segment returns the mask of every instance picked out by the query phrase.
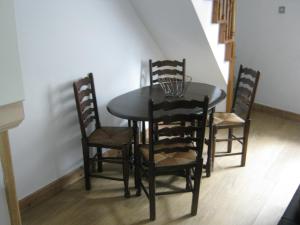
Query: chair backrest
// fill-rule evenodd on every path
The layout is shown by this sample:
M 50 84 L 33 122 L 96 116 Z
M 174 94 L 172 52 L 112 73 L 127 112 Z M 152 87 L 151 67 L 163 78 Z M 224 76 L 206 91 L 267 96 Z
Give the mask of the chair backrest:
M 260 72 L 249 68 L 243 67 L 241 64 L 239 71 L 235 92 L 232 108 L 232 111 L 241 117 L 246 120 L 250 118 L 250 116 L 255 97 L 258 84 L 260 75 Z
M 95 124 L 95 128 L 100 128 L 101 126 L 99 118 L 95 89 L 94 84 L 93 74 L 91 73 L 85 77 L 73 83 L 74 92 L 77 110 L 82 136 L 84 138 L 88 137 L 87 136 L 86 128 L 90 126 L 91 122 Z
M 175 75 L 177 79 L 185 80 L 185 67 L 186 61 L 184 58 L 181 62 L 176 60 L 172 61 L 171 60 L 167 60 L 152 62 L 152 60 L 149 60 L 149 68 L 150 82 L 150 86 L 155 85 L 153 84 L 158 83 L 158 78 L 162 76 L 168 76 L 175 77 Z
M 150 100 L 149 101 L 149 161 L 154 164 L 154 155 L 164 152 L 166 153 L 179 152 L 184 152 L 192 149 L 196 151 L 199 161 L 202 157 L 205 131 L 208 106 L 208 97 L 206 96 L 203 101 L 190 100 L 166 101 L 157 104 Z M 181 123 L 167 127 L 161 126 L 156 127 L 156 124 L 161 123 L 170 124 L 181 120 Z M 162 148 L 155 148 L 156 145 L 165 146 Z M 187 147 L 186 144 L 194 144 L 192 145 Z M 173 147 L 175 143 L 177 147 Z

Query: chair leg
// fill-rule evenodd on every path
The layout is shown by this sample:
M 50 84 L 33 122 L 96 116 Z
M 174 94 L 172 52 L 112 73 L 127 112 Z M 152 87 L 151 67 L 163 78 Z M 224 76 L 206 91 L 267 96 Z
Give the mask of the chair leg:
M 103 162 L 101 161 L 102 159 L 102 149 L 103 148 L 99 147 L 97 149 L 97 160 L 98 158 L 97 165 L 97 170 L 98 172 L 102 172 L 103 170 Z
M 227 149 L 227 153 L 231 153 L 232 151 L 232 136 L 233 130 L 234 129 L 230 128 L 228 130 L 228 140 Z
M 216 138 L 217 128 L 213 126 L 212 129 L 212 139 L 210 145 L 211 143 L 211 167 L 213 171 L 214 168 L 215 155 L 216 149 Z
M 206 176 L 209 177 L 211 176 L 212 166 L 212 154 L 213 132 L 213 123 L 215 108 L 213 108 L 210 113 L 209 116 L 209 138 L 207 154 L 206 170 Z
M 139 196 L 141 195 L 141 186 L 140 181 L 141 177 L 140 172 L 140 156 L 138 152 L 139 151 L 138 147 L 139 143 L 139 135 L 138 130 L 137 121 L 133 121 L 134 139 L 134 173 L 135 181 L 136 195 Z
M 154 129 L 157 131 L 159 127 L 158 123 L 155 123 L 154 125 Z M 158 141 L 158 134 L 159 133 L 155 132 L 155 138 L 154 136 L 155 141 Z M 149 137 L 149 141 L 150 139 L 152 137 Z
M 142 121 L 142 144 L 146 144 L 146 128 L 145 121 Z
M 130 167 L 131 171 L 133 168 L 133 161 L 134 163 L 133 157 L 133 153 L 132 142 L 129 146 L 129 153 Z M 131 128 L 132 126 L 132 121 L 130 120 L 128 120 L 128 127 Z
M 85 182 L 85 188 L 86 190 L 90 190 L 91 189 L 90 174 L 90 165 L 89 152 L 89 148 L 85 140 L 82 140 L 83 157 L 84 165 Z
M 186 181 L 186 189 L 187 191 L 192 189 L 192 187 L 191 182 L 192 184 L 191 179 L 191 169 L 189 168 L 187 169 L 185 169 Z
M 206 172 L 206 176 L 209 177 L 211 176 L 212 164 L 212 138 L 210 137 L 208 141 L 209 141 L 207 150 L 207 154 L 206 169 L 205 167 Z
M 142 167 L 141 162 L 141 155 L 140 157 L 139 153 L 136 154 L 138 154 L 137 161 L 135 166 L 137 167 L 136 170 L 137 170 L 136 177 L 137 175 L 136 182 L 136 196 L 140 196 L 141 194 L 141 184 L 142 180 L 141 165 Z
M 193 216 L 197 215 L 198 203 L 200 189 L 200 185 L 202 173 L 203 159 L 200 159 L 200 163 L 197 163 L 195 170 L 194 181 L 194 187 L 192 200 L 191 215 Z
M 241 166 L 244 167 L 246 163 L 247 151 L 248 143 L 248 139 L 250 127 L 250 121 L 247 121 L 245 124 L 244 128 L 243 137 L 242 153 Z
M 155 178 L 154 171 L 153 167 L 149 167 L 149 194 L 150 210 L 150 220 L 153 221 L 156 219 L 156 211 L 155 194 Z
M 130 197 L 129 184 L 129 146 L 127 146 L 123 148 L 123 153 L 122 151 L 123 157 L 123 171 L 124 187 L 124 195 L 127 199 L 128 198 Z

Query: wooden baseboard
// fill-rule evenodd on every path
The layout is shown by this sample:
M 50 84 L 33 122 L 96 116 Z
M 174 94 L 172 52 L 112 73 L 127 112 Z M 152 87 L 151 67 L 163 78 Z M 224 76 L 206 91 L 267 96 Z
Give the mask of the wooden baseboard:
M 254 103 L 253 108 L 254 110 L 263 112 L 275 115 L 286 119 L 295 121 L 300 122 L 300 114 L 298 114 L 291 112 L 286 111 L 279 109 L 273 108 L 269 106 L 264 105 L 256 103 Z
M 19 203 L 20 210 L 23 211 L 28 208 L 32 207 L 52 197 L 63 190 L 65 187 L 79 180 L 84 176 L 83 174 L 83 170 L 80 166 L 80 168 L 76 169 L 68 174 L 56 180 L 42 188 L 31 194 L 20 200 Z

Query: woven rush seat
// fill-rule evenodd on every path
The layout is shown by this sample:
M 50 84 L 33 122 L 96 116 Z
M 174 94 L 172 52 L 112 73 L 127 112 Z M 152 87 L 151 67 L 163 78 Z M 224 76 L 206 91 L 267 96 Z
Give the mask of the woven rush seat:
M 191 149 L 192 150 L 190 150 L 186 152 L 182 152 L 164 153 L 165 152 L 155 154 L 154 156 L 154 160 L 155 164 L 157 167 L 164 166 L 171 166 L 182 165 L 192 163 L 196 160 L 196 156 L 197 156 L 195 151 Z M 155 147 L 154 151 L 164 148 L 181 147 L 189 146 L 190 145 L 182 144 L 170 144 L 166 145 L 160 144 L 159 145 L 155 145 Z M 143 157 L 146 161 L 149 160 L 149 145 L 141 145 L 140 147 Z
M 88 138 L 88 140 L 90 144 L 94 144 L 106 146 L 120 146 L 128 144 L 131 140 L 133 133 L 132 129 L 127 127 L 102 127 L 97 129 L 93 132 L 91 134 Z
M 239 116 L 234 113 L 219 112 L 215 112 L 217 113 L 214 113 L 214 118 L 213 125 L 220 126 L 228 126 L 241 125 L 245 123 L 244 119 L 240 118 Z
M 118 149 L 110 149 L 102 153 L 102 157 L 113 157 L 115 158 L 122 157 L 122 150 Z

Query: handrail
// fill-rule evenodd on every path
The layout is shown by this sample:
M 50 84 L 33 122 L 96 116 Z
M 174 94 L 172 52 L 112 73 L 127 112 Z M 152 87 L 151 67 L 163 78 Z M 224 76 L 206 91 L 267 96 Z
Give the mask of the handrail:
M 230 63 L 228 84 L 227 85 L 227 110 L 231 109 L 231 105 L 233 93 L 234 73 L 235 55 L 235 43 L 236 21 L 236 0 L 214 0 L 213 5 L 212 23 L 220 23 L 219 40 L 220 43 L 224 43 L 226 45 L 225 56 L 225 60 L 229 61 Z

